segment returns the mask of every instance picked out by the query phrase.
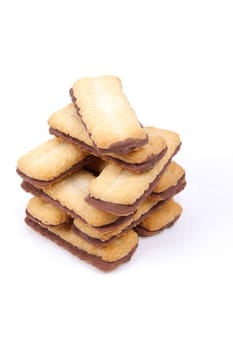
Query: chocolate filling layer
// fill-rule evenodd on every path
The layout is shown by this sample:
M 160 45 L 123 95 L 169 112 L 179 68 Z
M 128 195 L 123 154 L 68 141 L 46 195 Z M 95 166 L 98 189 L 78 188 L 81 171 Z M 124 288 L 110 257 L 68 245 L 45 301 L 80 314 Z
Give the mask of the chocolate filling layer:
M 54 183 L 59 181 L 69 175 L 79 170 L 85 166 L 90 160 L 92 156 L 89 155 L 84 159 L 78 163 L 74 165 L 60 174 L 52 179 L 48 180 L 41 180 L 34 178 L 31 177 L 25 174 L 19 169 L 17 168 L 16 170 L 17 174 L 21 176 L 24 180 L 36 186 L 47 186 Z
M 72 210 L 71 210 L 64 206 L 57 200 L 52 199 L 52 198 L 45 193 L 42 189 L 37 188 L 32 184 L 29 183 L 25 181 L 23 181 L 21 185 L 22 189 L 34 195 L 35 196 L 42 198 L 61 209 L 73 218 L 78 218 L 80 219 L 84 222 L 88 224 L 84 219 Z M 108 232 L 110 231 L 119 225 L 120 225 L 125 222 L 129 221 L 133 213 L 129 216 L 121 217 L 117 217 L 116 220 L 108 224 L 102 226 L 96 227 L 95 228 L 104 233 L 104 232 Z
M 73 92 L 73 89 L 70 89 L 70 95 L 73 103 L 80 118 L 81 118 L 82 122 L 86 129 L 93 142 L 94 147 L 97 149 L 101 150 L 101 152 L 105 152 L 109 153 L 110 152 L 122 154 L 126 154 L 130 152 L 136 148 L 140 147 L 148 143 L 148 135 L 146 135 L 145 139 L 132 138 L 128 138 L 123 141 L 115 142 L 111 144 L 108 148 L 104 149 L 98 147 L 92 138 L 92 136 L 89 132 L 86 125 L 83 120 L 82 116 L 80 113 L 80 108 L 78 107 L 77 100 Z
M 61 247 L 67 250 L 74 255 L 98 268 L 99 269 L 103 271 L 110 271 L 114 269 L 123 263 L 129 261 L 133 254 L 137 248 L 137 246 L 134 247 L 127 255 L 120 259 L 116 261 L 112 262 L 108 262 L 103 260 L 99 257 L 89 254 L 86 252 L 78 248 L 67 242 L 55 234 L 51 232 L 47 229 L 43 227 L 26 217 L 25 220 L 26 224 L 33 228 L 36 231 L 45 237 L 49 238 L 50 240 L 54 242 Z
M 138 198 L 133 204 L 129 205 L 122 204 L 109 202 L 98 199 L 89 195 L 85 198 L 86 202 L 91 205 L 100 210 L 102 210 L 108 212 L 112 214 L 121 216 L 122 215 L 128 215 L 137 209 L 138 205 L 151 193 L 158 182 L 160 178 L 166 169 L 172 158 L 179 150 L 181 145 L 181 143 L 176 149 L 175 151 L 168 161 L 164 166 L 162 170 L 150 184 L 141 197 Z
M 152 169 L 156 162 L 160 160 L 165 154 L 167 150 L 166 146 L 160 153 L 154 154 L 149 155 L 142 163 L 129 163 L 120 159 L 116 158 L 113 157 L 107 154 L 103 154 L 100 150 L 90 146 L 83 142 L 54 128 L 50 127 L 49 130 L 50 134 L 60 137 L 69 142 L 79 146 L 80 148 L 101 158 L 108 161 L 113 162 L 126 169 L 137 172 L 143 172 Z
M 158 193 L 152 192 L 150 195 L 150 197 L 155 199 L 160 198 L 163 200 L 164 200 L 171 197 L 180 192 L 185 188 L 186 184 L 185 177 L 185 173 L 178 181 L 176 184 L 176 185 L 170 187 L 166 190 L 162 192 L 156 192 Z
M 141 236 L 143 236 L 148 237 L 159 233 L 163 230 L 170 227 L 177 221 L 180 216 L 179 214 L 178 216 L 173 219 L 172 221 L 158 229 L 153 231 L 148 230 L 142 226 L 139 225 L 134 228 L 134 232 L 135 231 Z

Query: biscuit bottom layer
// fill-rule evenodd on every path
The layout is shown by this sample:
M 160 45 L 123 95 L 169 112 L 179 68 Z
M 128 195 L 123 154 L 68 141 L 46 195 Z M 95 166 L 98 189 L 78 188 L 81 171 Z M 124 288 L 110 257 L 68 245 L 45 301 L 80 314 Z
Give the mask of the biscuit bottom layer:
M 134 228 L 134 231 L 138 233 L 141 237 L 142 236 L 148 237 L 159 233 L 164 230 L 164 229 L 169 228 L 179 219 L 180 215 L 177 215 L 172 221 L 161 227 L 155 230 L 151 231 L 139 225 Z
M 103 271 L 111 271 L 117 267 L 121 264 L 126 262 L 130 260 L 137 248 L 138 244 L 135 245 L 128 254 L 121 258 L 115 261 L 110 262 L 102 260 L 100 257 L 90 254 L 66 241 L 56 234 L 52 232 L 48 229 L 44 227 L 30 219 L 31 218 L 26 217 L 25 220 L 26 224 L 32 228 L 43 236 L 48 238 L 55 243 L 61 247 L 67 250 L 74 255 L 98 268 Z

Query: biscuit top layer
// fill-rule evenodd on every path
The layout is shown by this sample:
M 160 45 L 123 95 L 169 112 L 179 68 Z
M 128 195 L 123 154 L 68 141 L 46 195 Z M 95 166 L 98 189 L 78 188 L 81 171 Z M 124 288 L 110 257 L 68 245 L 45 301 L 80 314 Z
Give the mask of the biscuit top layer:
M 87 129 L 90 134 L 92 139 L 97 147 L 103 149 L 108 149 L 112 144 L 125 141 L 129 139 L 136 140 L 146 140 L 147 136 L 145 131 L 139 123 L 135 114 L 122 90 L 122 86 L 119 78 L 112 76 L 101 76 L 103 77 L 89 78 L 83 78 L 79 80 L 74 84 L 72 89 L 80 114 Z
M 26 175 L 33 178 L 46 181 L 51 180 L 67 170 L 87 157 L 88 153 L 83 151 L 78 147 L 73 145 L 66 142 L 60 138 L 54 138 L 49 140 L 30 151 L 19 159 L 17 165 L 19 170 Z
M 41 222 L 46 225 L 59 225 L 63 223 L 68 222 L 70 218 L 68 215 L 58 208 L 42 199 L 37 197 L 34 197 L 29 200 L 27 207 L 27 210 L 31 216 L 32 215 L 35 218 Z
M 141 197 L 156 177 L 163 169 L 164 167 L 176 151 L 180 144 L 180 139 L 178 134 L 168 130 L 156 129 L 157 135 L 162 137 L 166 140 L 167 146 L 167 151 L 163 158 L 157 162 L 151 170 L 140 174 L 134 174 L 113 164 L 110 164 L 104 168 L 100 175 L 93 180 L 90 186 L 90 195 L 97 199 L 108 202 L 129 205 L 135 203 L 136 200 Z
M 165 191 L 172 186 L 175 186 L 180 179 L 184 176 L 185 172 L 183 168 L 178 164 L 176 162 L 172 161 L 168 166 L 167 168 L 161 177 L 159 181 L 153 191 L 155 193 L 159 193 Z

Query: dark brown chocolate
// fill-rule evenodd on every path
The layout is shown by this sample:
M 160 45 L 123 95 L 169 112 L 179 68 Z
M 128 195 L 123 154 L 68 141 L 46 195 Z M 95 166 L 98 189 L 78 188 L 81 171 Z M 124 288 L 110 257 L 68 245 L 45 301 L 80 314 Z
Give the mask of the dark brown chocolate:
M 167 150 L 167 149 L 166 145 L 165 147 L 160 153 L 156 154 L 152 154 L 147 157 L 142 163 L 129 163 L 120 159 L 116 158 L 113 157 L 107 154 L 103 154 L 100 150 L 90 146 L 83 142 L 69 135 L 67 135 L 60 131 L 51 127 L 49 129 L 50 134 L 60 137 L 67 141 L 76 145 L 77 145 L 84 150 L 97 156 L 107 161 L 113 162 L 114 163 L 118 165 L 131 171 L 140 172 L 148 171 L 148 170 L 152 169 L 156 162 L 158 162 L 165 154 Z
M 65 212 L 73 218 L 78 218 L 82 220 L 83 222 L 87 223 L 83 218 L 73 211 L 64 206 L 57 200 L 52 199 L 52 198 L 45 193 L 42 189 L 37 188 L 32 184 L 29 183 L 25 181 L 24 180 L 21 184 L 22 189 L 34 195 L 35 196 L 42 198 L 48 202 L 56 206 Z M 129 221 L 133 213 L 131 215 L 123 217 L 116 217 L 116 220 L 106 225 L 95 227 L 97 229 L 101 232 L 108 232 L 125 222 Z
M 123 263 L 129 261 L 136 250 L 137 246 L 134 247 L 127 255 L 120 259 L 116 261 L 112 262 L 108 262 L 103 260 L 99 257 L 89 254 L 86 252 L 78 248 L 67 242 L 61 238 L 44 227 L 43 227 L 31 220 L 29 219 L 31 218 L 26 217 L 25 220 L 26 224 L 28 225 L 43 236 L 46 237 L 57 244 L 59 246 L 67 250 L 74 255 L 98 268 L 99 269 L 106 272 L 114 269 Z
M 137 199 L 134 203 L 130 205 L 126 205 L 117 203 L 113 203 L 105 201 L 95 198 L 90 195 L 85 198 L 86 202 L 91 205 L 100 210 L 102 210 L 112 214 L 121 216 L 128 215 L 136 210 L 139 204 L 142 203 L 145 198 L 149 195 L 150 195 L 157 183 L 169 164 L 174 155 L 179 151 L 181 144 L 176 148 L 176 149 L 174 153 L 170 158 L 166 164 L 164 166 L 162 170 L 150 184 L 149 186 L 142 195 L 142 196 Z
M 84 159 L 78 163 L 73 165 L 73 166 L 63 172 L 57 176 L 50 180 L 41 180 L 34 178 L 30 177 L 22 172 L 21 170 L 17 168 L 16 170 L 17 174 L 23 178 L 26 181 L 36 186 L 47 186 L 51 184 L 55 183 L 61 180 L 67 176 L 79 170 L 85 166 L 90 161 L 92 156 L 89 155 Z
M 94 147 L 104 153 L 104 152 L 109 153 L 114 152 L 112 153 L 125 154 L 129 153 L 132 151 L 136 148 L 140 147 L 148 143 L 148 136 L 147 134 L 145 139 L 131 138 L 126 139 L 123 141 L 116 142 L 111 144 L 107 149 L 102 149 L 97 146 L 92 138 L 92 136 L 89 132 L 86 125 L 83 120 L 82 116 L 80 113 L 80 109 L 77 103 L 77 100 L 75 96 L 74 97 L 73 89 L 70 89 L 70 95 L 73 103 L 76 109 L 78 115 L 81 119 L 84 126 L 93 142 Z
M 171 222 L 165 225 L 159 229 L 152 231 L 148 230 L 142 226 L 139 225 L 134 228 L 134 232 L 135 231 L 141 236 L 147 237 L 152 236 L 159 233 L 163 230 L 170 227 L 177 221 L 180 216 L 179 214 L 178 216 L 174 218 Z
M 162 192 L 157 192 L 159 193 L 152 192 L 150 195 L 151 198 L 164 200 L 171 197 L 180 192 L 185 188 L 186 184 L 185 177 L 185 173 L 178 181 L 175 185 L 170 187 L 166 190 Z

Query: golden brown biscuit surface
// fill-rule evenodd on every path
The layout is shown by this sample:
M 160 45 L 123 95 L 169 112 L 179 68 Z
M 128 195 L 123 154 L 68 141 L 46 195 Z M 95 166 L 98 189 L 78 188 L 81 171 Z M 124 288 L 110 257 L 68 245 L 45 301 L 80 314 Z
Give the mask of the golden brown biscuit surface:
M 24 155 L 18 160 L 17 168 L 21 171 L 20 172 L 30 177 L 38 180 L 47 181 L 51 180 L 57 177 L 62 173 L 71 168 L 71 167 L 85 159 L 88 155 L 88 154 L 76 146 L 73 145 L 66 142 L 60 138 L 54 137 L 35 148 Z
M 52 114 L 48 120 L 48 122 L 49 126 L 55 129 L 60 131 L 65 134 L 72 137 L 73 138 L 79 140 L 89 146 L 93 147 L 93 143 L 79 116 L 78 116 L 75 108 L 73 104 L 72 103 Z
M 169 187 L 174 186 L 175 186 L 180 179 L 185 175 L 185 170 L 178 164 L 174 161 L 172 161 L 168 166 L 163 174 L 159 180 L 153 191 L 155 193 L 159 193 L 167 190 Z
M 27 205 L 27 211 L 32 217 L 36 219 L 40 222 L 46 225 L 54 225 L 54 226 L 69 222 L 70 221 L 70 217 L 64 212 L 55 206 L 47 202 L 41 198 L 36 197 L 32 197 L 29 201 Z
M 180 216 L 182 212 L 182 208 L 180 204 L 175 201 L 171 198 L 161 203 L 156 211 L 140 223 L 135 229 L 139 234 L 146 235 L 151 235 L 169 226 L 176 221 L 176 219 Z
M 162 175 L 159 180 L 153 191 L 152 193 L 151 191 L 150 197 L 151 197 L 158 200 L 158 201 L 162 201 L 167 199 L 175 195 L 180 192 L 184 189 L 186 185 L 185 172 L 183 168 L 178 164 L 176 162 L 172 161 L 167 167 Z
M 73 84 L 72 91 L 73 101 L 75 102 L 83 121 L 87 128 L 88 132 L 96 147 L 108 151 L 111 149 L 118 153 L 128 153 L 132 149 L 146 143 L 147 141 L 147 136 L 145 131 L 139 123 L 135 114 L 122 90 L 120 79 L 114 76 L 103 76 L 92 78 L 89 77 L 80 79 Z

